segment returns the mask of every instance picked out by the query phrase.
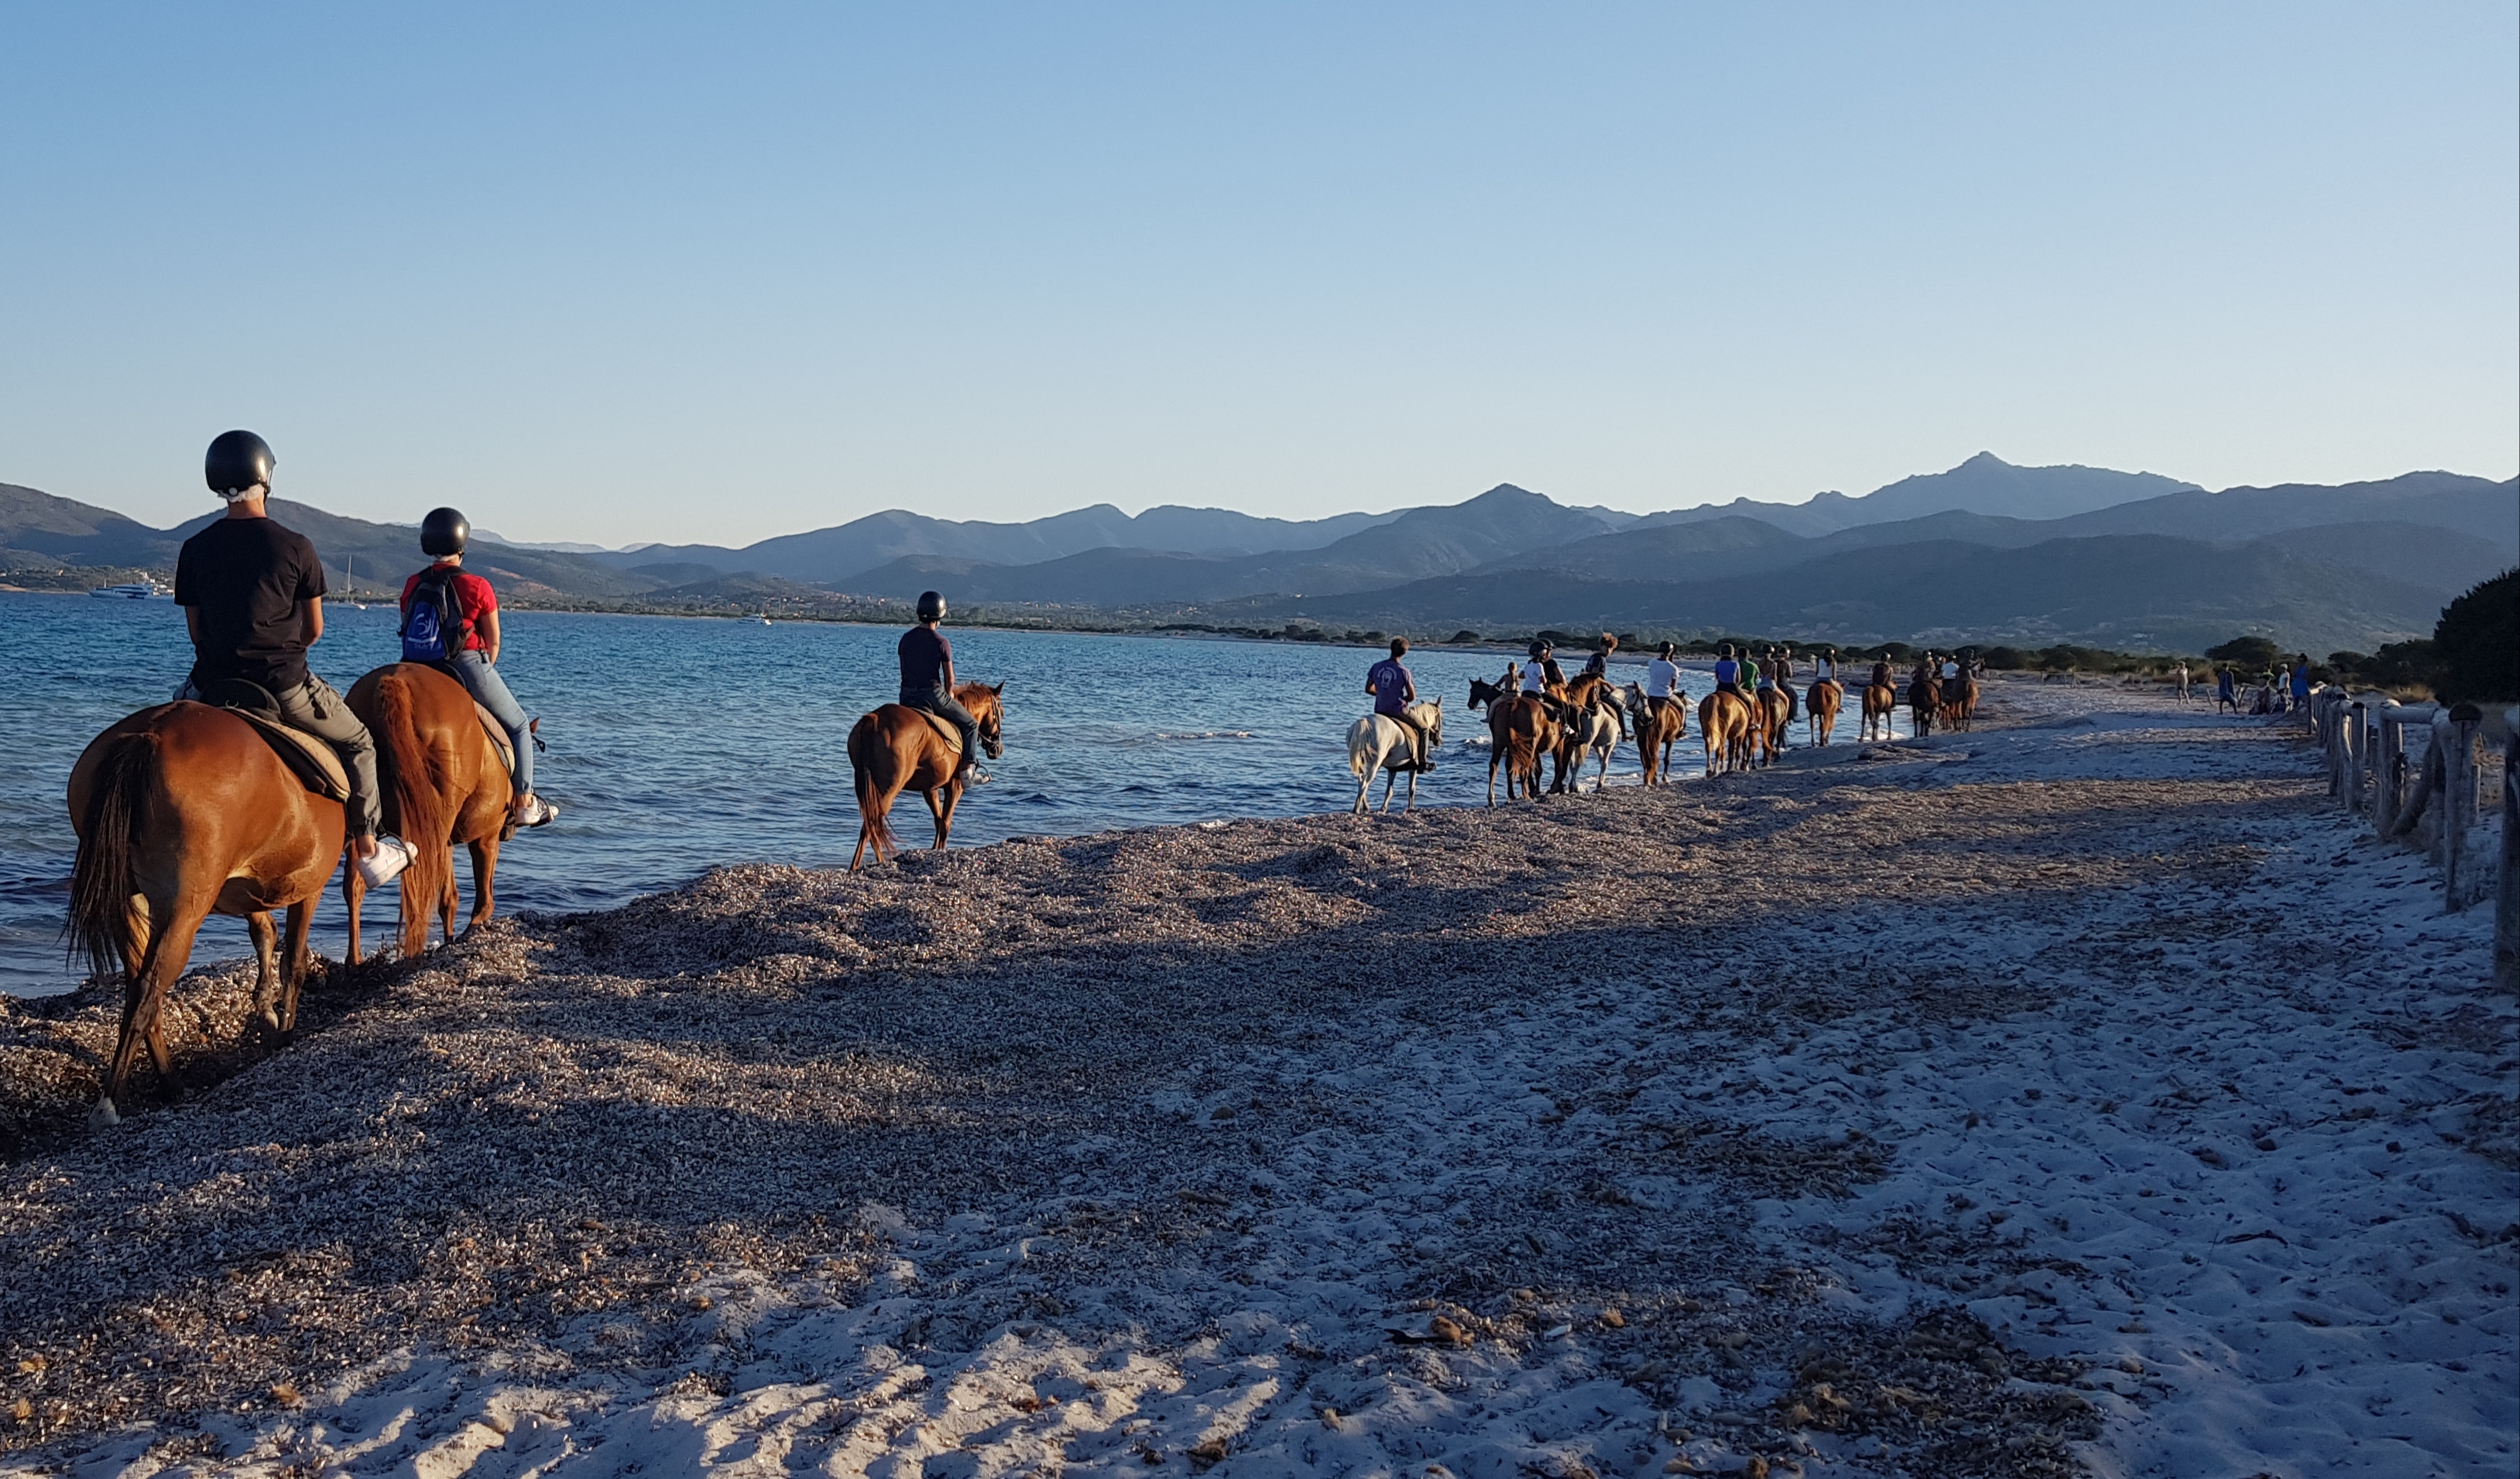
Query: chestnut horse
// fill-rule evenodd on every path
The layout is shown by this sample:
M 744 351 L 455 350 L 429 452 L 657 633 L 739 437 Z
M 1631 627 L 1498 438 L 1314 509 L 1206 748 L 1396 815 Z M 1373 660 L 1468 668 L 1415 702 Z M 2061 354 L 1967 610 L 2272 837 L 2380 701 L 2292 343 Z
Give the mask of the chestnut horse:
M 164 998 L 185 967 L 198 930 L 212 912 L 245 917 L 257 953 L 254 1007 L 266 1030 L 284 1040 L 292 1032 L 300 990 L 311 963 L 307 943 L 312 908 L 344 851 L 345 816 L 342 804 L 309 792 L 248 720 L 201 703 L 178 701 L 142 710 L 112 725 L 88 745 L 72 769 L 67 798 L 77 841 L 68 931 L 100 979 L 110 978 L 119 961 L 125 987 L 121 1026 L 92 1121 L 114 1124 L 144 1041 L 170 1098 L 180 1093 L 159 1020 Z M 275 908 L 287 910 L 285 941 L 271 919 Z
M 1524 797 L 1537 800 L 1541 795 L 1540 777 L 1543 758 L 1557 749 L 1559 726 L 1537 695 L 1518 695 L 1492 706 L 1492 713 L 1502 709 L 1504 740 L 1501 752 L 1506 770 L 1508 799 L 1514 799 L 1518 781 Z M 1489 806 L 1495 804 L 1494 784 L 1497 763 L 1492 756 Z
M 1787 739 L 1793 707 L 1791 695 L 1780 687 L 1757 690 L 1754 726 L 1763 752 L 1757 761 L 1761 766 L 1771 765 L 1787 749 Z
M 509 771 L 483 730 L 472 697 L 459 680 L 429 665 L 398 662 L 370 672 L 351 687 L 345 701 L 377 739 L 383 830 L 411 844 L 415 859 L 401 875 L 399 951 L 406 961 L 427 951 L 430 912 L 437 912 L 446 940 L 453 940 L 458 901 L 450 847 L 460 841 L 470 849 L 475 892 L 467 931 L 493 916 L 493 883 L 501 843 L 512 831 L 513 784 Z M 361 913 L 367 886 L 355 869 L 346 871 L 341 885 L 348 918 L 345 964 L 356 965 L 361 956 Z
M 846 747 L 853 769 L 855 793 L 861 815 L 861 829 L 849 871 L 858 872 L 870 847 L 879 863 L 901 851 L 888 825 L 888 811 L 905 789 L 920 789 L 935 820 L 934 851 L 946 847 L 954 810 L 965 787 L 959 777 L 963 757 L 959 745 L 946 740 L 922 712 L 890 702 L 861 717 L 848 735 Z M 990 759 L 1002 756 L 1003 686 L 967 682 L 957 685 L 953 695 L 977 721 L 981 745 Z
M 1823 679 L 1811 684 L 1806 695 L 1808 725 L 1814 746 L 1823 747 L 1829 744 L 1842 703 L 1842 688 L 1836 681 Z
M 1641 753 L 1644 786 L 1668 784 L 1671 747 L 1685 736 L 1687 715 L 1686 694 L 1678 694 L 1672 699 L 1657 701 L 1647 697 L 1641 684 L 1631 683 L 1625 692 L 1632 731 Z
M 1749 767 L 1758 740 L 1758 729 L 1749 700 L 1742 695 L 1718 689 L 1700 702 L 1698 712 L 1701 738 L 1706 756 L 1706 774 L 1710 777 Z
M 1943 682 L 1941 686 L 1941 698 L 1936 715 L 1946 729 L 1957 732 L 1971 731 L 1974 713 L 1978 700 L 1978 686 L 1974 679 L 1963 676 Z
M 1921 669 L 1911 681 L 1907 695 L 1913 734 L 1920 739 L 1930 736 L 1939 701 L 1939 682 Z
M 1887 683 L 1867 685 L 1862 701 L 1862 737 L 1865 741 L 1895 739 L 1895 711 L 1899 700 L 1896 687 Z

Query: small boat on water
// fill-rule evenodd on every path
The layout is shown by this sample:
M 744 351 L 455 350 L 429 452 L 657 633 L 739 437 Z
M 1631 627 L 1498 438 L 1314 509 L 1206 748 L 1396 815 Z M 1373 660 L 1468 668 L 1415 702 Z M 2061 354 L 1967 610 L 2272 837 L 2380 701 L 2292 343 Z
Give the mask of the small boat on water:
M 138 601 L 172 601 L 173 594 L 171 589 L 153 579 L 140 582 L 124 583 L 93 589 L 89 594 L 96 599 Z

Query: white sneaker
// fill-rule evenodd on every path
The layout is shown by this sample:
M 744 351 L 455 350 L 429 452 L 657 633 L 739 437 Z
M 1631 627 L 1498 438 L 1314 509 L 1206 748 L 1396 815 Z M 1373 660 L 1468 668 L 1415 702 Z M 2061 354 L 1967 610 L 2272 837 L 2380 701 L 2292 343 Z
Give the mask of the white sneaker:
M 363 881 L 371 888 L 380 888 L 399 875 L 414 861 L 415 853 L 410 845 L 398 837 L 384 836 L 377 839 L 377 852 L 356 864 Z
M 520 829 L 542 827 L 555 820 L 560 813 L 560 809 L 554 804 L 535 796 L 524 808 L 513 812 L 514 825 Z

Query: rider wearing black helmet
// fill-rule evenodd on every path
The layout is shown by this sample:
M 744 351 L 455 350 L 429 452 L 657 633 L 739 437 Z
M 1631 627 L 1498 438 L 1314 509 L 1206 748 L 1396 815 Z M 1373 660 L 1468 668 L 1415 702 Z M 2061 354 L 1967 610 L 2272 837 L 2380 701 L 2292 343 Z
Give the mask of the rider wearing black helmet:
M 350 856 L 375 884 L 392 878 L 411 857 L 398 838 L 377 839 L 380 813 L 375 745 L 370 733 L 338 693 L 307 666 L 306 651 L 324 633 L 325 569 L 310 541 L 269 517 L 266 504 L 277 460 L 265 440 L 248 430 L 229 430 L 213 440 L 204 459 L 205 481 L 226 504 L 226 515 L 184 542 L 177 562 L 174 599 L 184 609 L 197 659 L 178 698 L 202 698 L 222 683 L 241 680 L 270 693 L 288 726 L 321 738 L 340 754 L 348 779 L 347 831 Z
M 920 595 L 917 605 L 918 625 L 905 634 L 898 644 L 900 674 L 899 702 L 905 706 L 934 713 L 954 723 L 961 735 L 964 758 L 957 779 L 967 784 L 976 779 L 980 744 L 977 721 L 953 695 L 956 683 L 950 643 L 939 630 L 947 605 L 939 593 L 930 590 Z
M 559 811 L 534 793 L 534 741 L 530 722 L 495 667 L 502 649 L 503 631 L 495 590 L 485 578 L 461 569 L 470 534 L 469 520 L 455 508 L 433 509 L 423 520 L 420 545 L 434 562 L 406 581 L 400 601 L 405 660 L 438 663 L 450 670 L 510 736 L 514 755 L 512 824 L 522 829 L 547 825 Z

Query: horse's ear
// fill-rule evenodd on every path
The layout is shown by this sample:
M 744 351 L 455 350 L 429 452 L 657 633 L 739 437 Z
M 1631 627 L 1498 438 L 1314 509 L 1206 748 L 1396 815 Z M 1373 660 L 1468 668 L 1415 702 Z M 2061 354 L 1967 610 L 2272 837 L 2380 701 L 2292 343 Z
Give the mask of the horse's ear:
M 1002 695 L 1006 683 L 1002 681 L 991 687 L 991 694 L 998 695 Z

